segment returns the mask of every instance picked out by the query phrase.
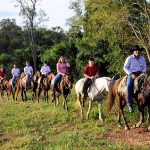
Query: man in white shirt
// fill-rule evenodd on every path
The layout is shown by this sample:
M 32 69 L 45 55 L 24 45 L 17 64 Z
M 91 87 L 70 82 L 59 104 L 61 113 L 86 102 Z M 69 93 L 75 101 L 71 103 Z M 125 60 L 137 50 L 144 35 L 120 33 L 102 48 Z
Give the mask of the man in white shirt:
M 29 80 L 33 74 L 33 68 L 30 66 L 29 62 L 26 62 L 26 67 L 24 67 L 25 78 L 26 82 L 25 89 L 26 91 L 27 83 L 28 85 Z
M 47 64 L 47 62 L 44 62 L 44 65 L 42 66 L 40 71 L 42 75 L 41 77 L 40 84 L 41 84 L 44 78 L 51 72 L 50 68 Z
M 17 67 L 15 63 L 14 66 L 12 70 L 11 69 L 12 76 L 13 76 L 11 80 L 12 82 L 12 89 L 14 92 L 15 88 L 14 85 L 17 78 L 20 74 L 20 69 L 18 68 Z

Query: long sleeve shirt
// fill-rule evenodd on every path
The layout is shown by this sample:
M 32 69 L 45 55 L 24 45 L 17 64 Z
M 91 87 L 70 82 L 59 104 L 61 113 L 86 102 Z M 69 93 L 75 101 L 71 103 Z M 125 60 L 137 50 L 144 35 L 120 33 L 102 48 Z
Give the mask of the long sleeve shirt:
M 49 66 L 42 66 L 41 70 L 40 71 L 41 73 L 45 75 L 49 73 L 51 71 Z
M 134 55 L 129 55 L 131 56 L 127 57 L 126 61 L 125 61 L 123 69 L 124 69 L 125 73 L 129 75 L 133 72 L 135 72 L 139 71 L 143 73 L 146 73 L 146 69 L 147 69 L 145 60 L 143 56 L 139 56 L 139 58 L 135 58 Z
M 33 73 L 33 68 L 30 66 L 26 66 L 24 69 L 24 73 L 27 75 L 32 75 Z
M 11 72 L 13 76 L 18 77 L 20 73 L 20 72 L 19 68 L 13 68 Z

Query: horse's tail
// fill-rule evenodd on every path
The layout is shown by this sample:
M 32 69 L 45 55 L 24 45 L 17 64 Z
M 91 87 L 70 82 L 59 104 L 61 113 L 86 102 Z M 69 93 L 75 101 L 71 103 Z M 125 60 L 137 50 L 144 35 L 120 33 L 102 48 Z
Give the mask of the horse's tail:
M 110 112 L 113 106 L 115 99 L 115 97 L 113 91 L 113 86 L 112 86 L 108 95 L 107 102 L 107 111 Z

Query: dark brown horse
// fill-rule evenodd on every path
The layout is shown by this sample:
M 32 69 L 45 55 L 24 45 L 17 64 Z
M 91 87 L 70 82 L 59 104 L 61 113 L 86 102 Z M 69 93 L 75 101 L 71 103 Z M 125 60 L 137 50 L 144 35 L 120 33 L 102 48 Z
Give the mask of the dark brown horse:
M 38 71 L 32 76 L 31 81 L 31 85 L 32 97 L 32 101 L 36 96 L 37 91 L 36 91 L 38 87 L 38 81 L 41 76 L 41 72 L 39 71 Z
M 2 79 L 0 85 L 0 93 L 3 100 L 4 98 L 4 91 L 6 91 L 7 95 L 8 100 L 12 92 L 12 88 L 10 82 L 8 80 L 4 79 Z
M 148 128 L 150 131 L 150 76 L 147 76 L 149 77 L 145 77 L 142 81 L 142 84 L 141 84 L 139 92 L 138 92 L 132 96 L 132 103 L 136 104 L 138 107 L 138 109 L 140 114 L 140 118 L 139 122 L 133 127 L 140 127 L 142 123 L 144 120 L 144 109 L 147 105 L 148 109 Z M 121 121 L 121 117 L 122 115 L 123 119 L 125 125 L 125 129 L 129 130 L 129 126 L 125 117 L 124 112 L 123 110 L 126 104 L 126 89 L 125 91 L 121 90 L 122 86 L 121 84 L 123 83 L 124 78 L 119 78 L 121 79 L 116 80 L 111 90 L 111 91 L 108 96 L 108 111 L 111 111 L 115 98 L 117 99 L 118 103 L 118 109 L 119 107 L 118 116 L 118 120 L 119 126 L 122 126 Z
M 66 111 L 68 111 L 67 101 L 67 97 L 71 90 L 72 89 L 73 79 L 72 75 L 68 74 L 65 74 L 62 78 L 62 79 L 59 85 L 58 86 L 59 91 L 54 90 L 52 94 L 52 102 L 54 102 L 54 106 L 58 105 L 59 101 L 59 97 L 62 93 L 63 97 L 63 106 L 64 110 L 66 107 Z
M 55 76 L 53 73 L 51 73 L 45 77 L 42 82 L 41 84 L 40 82 L 41 78 L 38 79 L 38 83 L 37 94 L 37 101 L 39 102 L 40 95 L 42 91 L 43 88 L 44 94 L 44 99 L 47 103 L 48 101 L 48 92 L 52 87 L 51 88 L 52 84 L 51 83 Z

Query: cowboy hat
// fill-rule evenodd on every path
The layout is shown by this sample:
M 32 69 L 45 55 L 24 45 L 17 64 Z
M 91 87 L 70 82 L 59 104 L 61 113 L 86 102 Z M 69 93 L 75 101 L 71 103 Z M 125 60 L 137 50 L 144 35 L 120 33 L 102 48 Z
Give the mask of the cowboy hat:
M 133 45 L 130 50 L 130 52 L 132 52 L 133 54 L 133 52 L 138 50 L 139 51 L 143 51 L 144 49 L 145 48 L 141 48 L 137 45 Z

